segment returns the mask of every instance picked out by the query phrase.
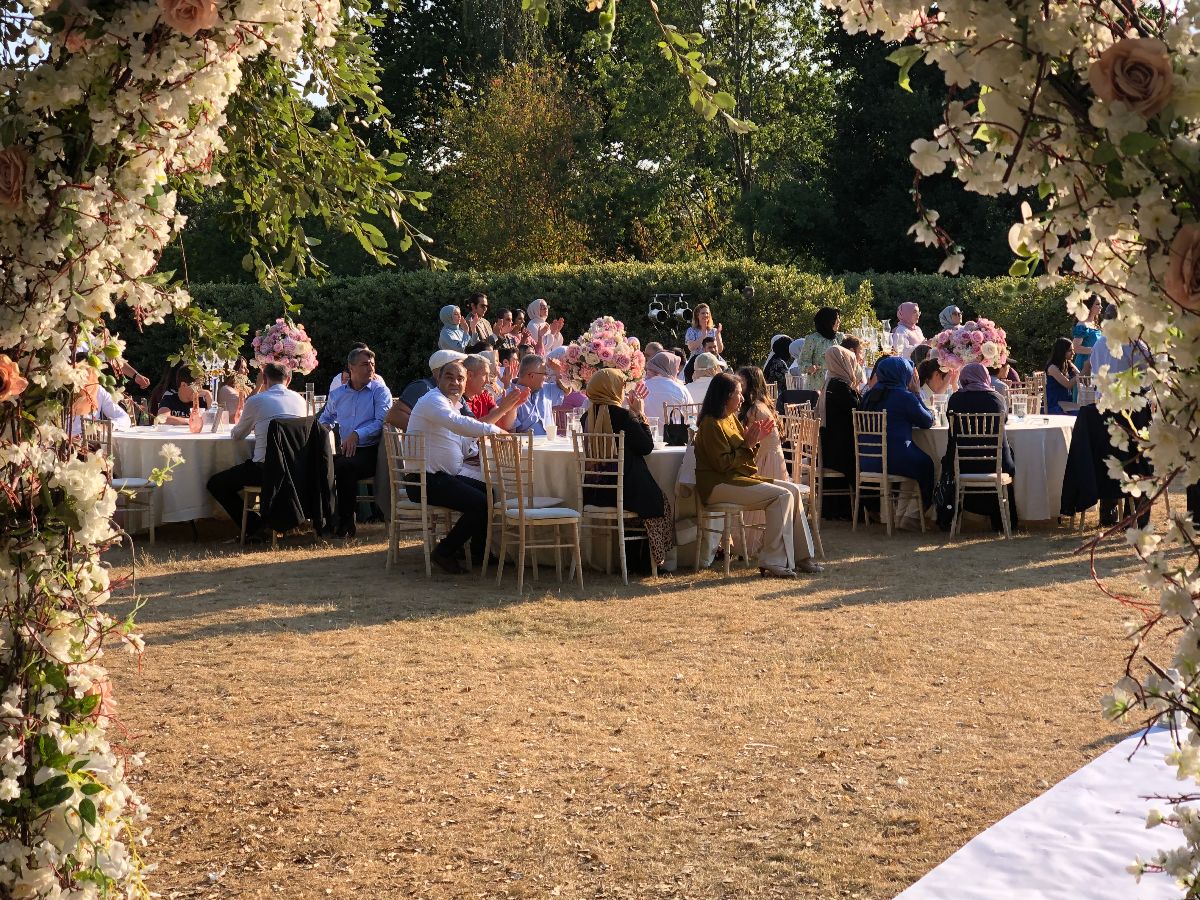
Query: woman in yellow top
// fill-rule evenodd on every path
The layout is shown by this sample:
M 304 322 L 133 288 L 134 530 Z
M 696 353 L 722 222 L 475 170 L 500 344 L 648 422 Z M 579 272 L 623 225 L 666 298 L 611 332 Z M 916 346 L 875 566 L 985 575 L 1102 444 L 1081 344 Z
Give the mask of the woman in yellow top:
M 755 420 L 744 428 L 737 417 L 743 398 L 741 382 L 729 373 L 713 377 L 701 409 L 695 441 L 697 489 L 704 503 L 736 503 L 749 509 L 762 510 L 766 513 L 766 528 L 758 559 L 761 574 L 794 579 L 797 570 L 810 573 L 823 571 L 813 559 L 814 550 L 808 533 L 800 486 L 759 476 L 755 461 L 758 445 L 775 427 L 774 419 Z M 797 552 L 805 552 L 805 557 L 797 559 Z

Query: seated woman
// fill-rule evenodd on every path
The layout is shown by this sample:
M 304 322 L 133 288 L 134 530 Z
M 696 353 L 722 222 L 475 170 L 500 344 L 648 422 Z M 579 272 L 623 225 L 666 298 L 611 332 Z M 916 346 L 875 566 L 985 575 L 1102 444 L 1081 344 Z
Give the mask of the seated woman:
M 738 417 L 744 430 L 757 422 L 770 421 L 775 425 L 764 437 L 755 456 L 755 465 L 760 476 L 769 478 L 776 482 L 792 482 L 782 444 L 781 423 L 767 393 L 767 382 L 762 371 L 751 365 L 738 370 L 737 375 L 742 384 L 743 398 Z M 755 510 L 743 514 L 743 521 L 748 525 L 757 526 L 747 532 L 745 552 L 746 558 L 758 551 L 762 543 L 762 527 L 766 522 L 765 516 L 761 511 Z M 812 542 L 807 520 L 802 507 L 797 507 L 796 514 L 803 519 L 806 544 Z
M 439 316 L 443 326 L 440 332 L 438 345 L 439 349 L 466 352 L 466 349 L 471 342 L 470 334 L 462 327 L 463 317 L 458 306 L 448 305 L 441 308 Z
M 196 390 L 192 386 L 193 378 L 185 363 L 178 363 L 174 370 L 169 381 L 173 386 L 166 389 L 159 400 L 156 416 L 165 416 L 165 424 L 180 425 L 187 425 L 194 401 L 198 401 L 200 409 L 207 409 L 213 404 L 211 392 L 203 388 Z
M 682 365 L 677 355 L 670 352 L 662 351 L 647 359 L 645 369 L 645 384 L 647 391 L 645 406 L 648 416 L 663 418 L 665 405 L 693 404 L 692 396 L 678 378 L 678 374 Z M 661 424 L 666 425 L 665 419 Z
M 1074 401 L 1074 391 L 1078 384 L 1080 373 L 1073 363 L 1074 352 L 1071 339 L 1060 338 L 1055 341 L 1046 365 L 1046 395 L 1047 413 L 1055 414 L 1078 415 L 1078 406 Z
M 217 392 L 217 405 L 228 413 L 230 424 L 236 424 L 239 420 L 245 399 L 255 390 L 255 386 L 249 377 L 249 365 L 245 357 L 238 356 L 233 365 L 232 373 L 224 378 Z
M 735 503 L 751 509 L 764 509 L 766 514 L 766 529 L 758 560 L 761 574 L 784 578 L 796 578 L 796 569 L 806 572 L 818 572 L 823 569 L 813 560 L 814 548 L 808 539 L 800 486 L 784 482 L 775 482 L 760 475 L 754 462 L 759 444 L 775 426 L 772 420 L 757 421 L 744 430 L 737 417 L 743 399 L 741 381 L 727 373 L 718 373 L 711 381 L 702 405 L 695 440 L 697 490 L 703 503 Z
M 918 383 L 911 362 L 901 357 L 885 357 L 880 360 L 874 371 L 878 383 L 863 397 L 860 408 L 865 411 L 885 411 L 887 415 L 887 461 L 889 474 L 912 478 L 918 482 L 921 494 L 922 512 L 931 505 L 934 482 L 934 466 L 931 458 L 912 441 L 912 429 L 929 429 L 934 423 L 933 412 L 920 400 Z M 875 459 L 864 460 L 863 471 L 873 471 L 867 466 L 878 466 Z M 906 521 L 901 527 L 912 527 L 913 523 Z
M 623 503 L 625 509 L 638 515 L 642 527 L 646 530 L 651 553 L 657 565 L 662 565 L 668 551 L 675 546 L 674 512 L 670 502 L 651 474 L 644 458 L 653 451 L 653 438 L 644 414 L 645 385 L 640 386 L 625 396 L 625 375 L 614 369 L 600 369 L 589 381 L 585 392 L 591 405 L 583 418 L 584 432 L 606 434 L 624 434 L 624 482 Z M 613 506 L 614 491 L 588 487 L 585 483 L 583 490 L 583 502 L 590 505 Z M 621 407 L 627 401 L 628 408 Z
M 920 391 L 920 396 L 924 404 L 932 409 L 935 397 L 948 397 L 952 388 L 952 374 L 941 367 L 936 358 L 927 358 L 917 366 L 918 379 L 921 386 Z
M 852 412 L 858 408 L 861 398 L 858 379 L 860 369 L 854 353 L 844 346 L 830 347 L 825 353 L 824 362 L 827 375 L 824 390 L 818 402 L 817 410 L 821 423 L 821 463 L 823 470 L 841 473 L 841 480 L 825 476 L 827 486 L 837 490 L 847 489 L 854 476 L 855 464 Z M 827 518 L 850 519 L 850 497 L 825 495 L 821 514 Z
M 988 370 L 979 363 L 970 363 L 960 370 L 960 388 L 949 397 L 946 414 L 950 417 L 957 413 L 997 413 L 1007 416 L 1007 403 L 993 388 Z M 993 530 L 1003 530 L 999 507 L 994 495 L 975 494 L 966 496 L 965 511 L 991 516 Z M 943 472 L 952 471 L 958 443 L 969 439 L 958 438 L 952 419 L 947 449 L 941 463 Z M 1009 475 L 1015 475 L 1015 464 L 1011 448 L 1006 437 L 1002 449 L 1002 470 Z M 963 461 L 961 470 L 967 473 L 989 473 L 995 470 L 985 464 Z M 1008 503 L 1011 527 L 1015 528 L 1017 523 L 1013 485 L 1008 485 Z

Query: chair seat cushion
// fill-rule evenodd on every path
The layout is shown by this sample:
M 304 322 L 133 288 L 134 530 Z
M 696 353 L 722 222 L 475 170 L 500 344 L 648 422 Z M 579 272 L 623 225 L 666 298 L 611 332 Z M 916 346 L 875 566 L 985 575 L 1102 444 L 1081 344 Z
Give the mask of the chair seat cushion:
M 534 496 L 536 497 L 525 498 L 525 504 L 527 509 L 532 508 L 550 508 L 558 506 L 562 502 L 562 498 L 549 496 Z M 505 502 L 506 507 L 510 509 L 516 509 L 518 504 L 517 498 L 513 498 Z M 500 507 L 499 502 L 495 506 Z
M 523 510 L 525 520 L 569 520 L 573 521 L 580 519 L 580 513 L 572 509 L 561 507 L 548 507 L 544 508 L 527 508 Z M 522 510 L 514 507 L 505 510 L 505 518 L 515 520 L 520 518 Z
M 717 503 L 705 504 L 703 509 L 707 512 L 737 512 L 746 508 L 741 505 L 736 503 L 721 502 L 723 503 Z
M 113 487 L 119 490 L 124 489 L 129 489 L 131 490 L 143 488 L 154 487 L 154 483 L 147 479 L 136 477 L 117 477 L 112 480 Z
M 997 477 L 995 473 L 961 473 L 958 478 L 965 483 L 995 483 Z M 1005 485 L 1013 484 L 1013 477 L 1007 473 L 1000 474 L 1000 482 Z

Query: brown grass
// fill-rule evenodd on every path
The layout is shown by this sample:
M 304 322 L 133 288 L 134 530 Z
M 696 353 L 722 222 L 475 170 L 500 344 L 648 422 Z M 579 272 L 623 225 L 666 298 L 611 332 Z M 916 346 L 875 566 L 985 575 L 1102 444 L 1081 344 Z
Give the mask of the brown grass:
M 1097 704 L 1122 667 L 1124 610 L 1091 585 L 1077 535 L 1039 530 L 1008 542 L 979 537 L 943 547 L 939 537 L 827 528 L 828 572 L 793 585 L 746 575 L 688 574 L 623 587 L 617 579 L 589 572 L 584 594 L 545 581 L 519 601 L 510 575 L 501 591 L 472 577 L 424 579 L 417 548 L 405 551 L 400 569 L 384 572 L 382 530 L 375 525 L 358 541 L 242 554 L 230 545 L 163 543 L 141 573 L 147 654 L 140 674 L 127 659 L 111 658 L 124 720 L 148 755 L 137 786 L 152 807 L 151 886 L 164 897 L 546 897 L 605 898 L 892 897 L 978 833 L 1129 734 L 1101 720 Z M 1116 543 L 1101 556 L 1101 569 L 1129 587 L 1129 552 Z

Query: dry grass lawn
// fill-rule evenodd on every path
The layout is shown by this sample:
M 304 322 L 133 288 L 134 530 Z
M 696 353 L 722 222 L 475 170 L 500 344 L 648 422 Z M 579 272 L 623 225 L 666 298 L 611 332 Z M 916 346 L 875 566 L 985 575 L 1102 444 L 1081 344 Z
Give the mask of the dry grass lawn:
M 147 653 L 140 674 L 127 657 L 111 656 L 124 722 L 148 757 L 137 786 L 152 808 L 151 887 L 163 897 L 890 898 L 974 836 L 1129 734 L 1102 721 L 1097 704 L 1123 666 L 1122 609 L 1091 584 L 1077 534 L 1042 529 L 1006 542 L 979 535 L 944 547 L 940 537 L 827 527 L 828 571 L 792 584 L 745 575 L 685 574 L 623 587 L 618 579 L 589 571 L 585 593 L 544 579 L 519 600 L 510 574 L 501 590 L 474 577 L 425 579 L 417 546 L 404 551 L 400 568 L 385 572 L 383 526 L 370 526 L 355 540 L 244 553 L 215 540 L 192 544 L 184 528 L 160 543 L 140 574 Z M 1130 586 L 1130 555 L 1115 543 L 1100 558 L 1101 571 Z

